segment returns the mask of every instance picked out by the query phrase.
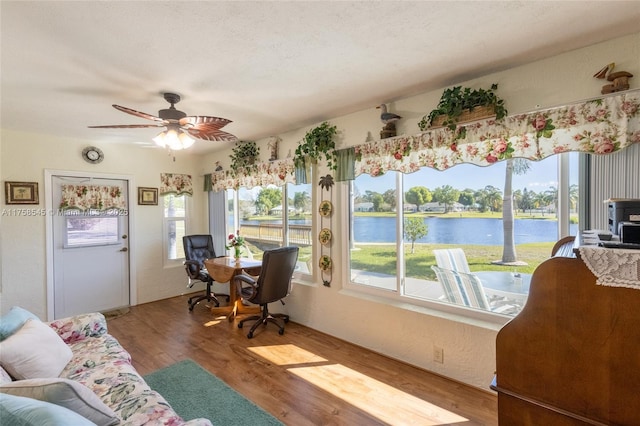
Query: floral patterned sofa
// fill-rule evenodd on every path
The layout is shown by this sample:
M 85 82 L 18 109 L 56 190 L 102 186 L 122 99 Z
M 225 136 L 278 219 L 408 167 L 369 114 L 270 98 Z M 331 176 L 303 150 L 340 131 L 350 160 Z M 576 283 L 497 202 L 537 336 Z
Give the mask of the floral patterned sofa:
M 119 419 L 119 425 L 172 425 L 212 426 L 208 419 L 196 419 L 186 422 L 175 412 L 161 395 L 151 389 L 131 364 L 131 357 L 115 338 L 107 333 L 107 324 L 104 316 L 99 313 L 90 313 L 66 318 L 47 323 L 71 349 L 72 357 L 60 374 L 60 378 L 78 382 L 92 390 L 106 406 L 113 410 Z

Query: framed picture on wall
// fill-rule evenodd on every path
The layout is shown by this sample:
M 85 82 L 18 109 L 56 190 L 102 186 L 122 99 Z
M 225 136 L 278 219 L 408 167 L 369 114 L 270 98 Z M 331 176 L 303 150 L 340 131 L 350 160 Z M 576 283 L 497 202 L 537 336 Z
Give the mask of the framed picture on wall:
M 5 181 L 5 204 L 39 204 L 38 189 L 38 182 L 17 182 Z
M 138 205 L 158 205 L 158 188 L 138 187 Z

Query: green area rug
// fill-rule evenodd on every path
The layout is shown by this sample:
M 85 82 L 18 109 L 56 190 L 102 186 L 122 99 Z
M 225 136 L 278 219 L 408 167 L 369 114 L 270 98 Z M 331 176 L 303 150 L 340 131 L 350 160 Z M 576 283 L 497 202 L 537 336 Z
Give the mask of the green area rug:
M 149 386 L 161 394 L 181 417 L 186 420 L 197 418 L 208 418 L 214 425 L 229 426 L 244 426 L 248 425 L 257 426 L 283 426 L 281 422 L 231 388 L 222 381 L 193 361 L 188 359 L 156 371 L 143 377 Z

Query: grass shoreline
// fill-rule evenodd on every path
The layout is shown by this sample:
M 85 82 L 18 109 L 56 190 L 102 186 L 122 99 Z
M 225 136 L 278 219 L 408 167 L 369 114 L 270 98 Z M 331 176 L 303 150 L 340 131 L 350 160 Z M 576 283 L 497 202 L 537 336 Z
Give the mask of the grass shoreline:
M 471 272 L 486 271 L 506 271 L 526 273 L 532 273 L 538 265 L 549 258 L 554 242 L 547 242 L 543 243 L 534 243 L 520 244 L 516 247 L 517 259 L 528 264 L 521 266 L 506 266 L 490 263 L 493 261 L 501 259 L 503 250 L 502 246 L 415 243 L 415 252 L 411 254 L 411 243 L 404 243 L 404 253 L 406 276 L 416 278 L 432 280 L 437 279 L 430 266 L 436 264 L 435 257 L 433 253 L 433 249 L 458 248 L 464 249 Z M 397 271 L 396 267 L 397 255 L 395 243 L 356 243 L 354 249 L 351 250 L 351 268 L 389 275 L 396 275 Z

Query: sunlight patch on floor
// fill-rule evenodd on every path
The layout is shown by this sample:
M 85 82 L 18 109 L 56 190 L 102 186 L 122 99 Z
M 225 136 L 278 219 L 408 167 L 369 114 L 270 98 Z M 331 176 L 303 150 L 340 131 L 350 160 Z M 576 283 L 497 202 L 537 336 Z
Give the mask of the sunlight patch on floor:
M 407 393 L 339 364 L 321 366 L 289 368 L 290 372 L 306 380 L 390 425 L 404 425 L 408 424 L 431 425 L 443 425 L 468 421 L 467 419 L 440 407 L 415 397 Z
M 207 322 L 203 324 L 205 327 L 209 327 L 214 326 L 221 323 L 223 318 L 221 319 L 217 319 L 210 321 Z
M 433 426 L 467 422 L 468 419 L 381 382 L 340 364 L 329 364 L 330 361 L 313 353 L 292 344 L 261 346 L 247 348 L 252 352 L 276 365 L 283 366 L 289 366 L 288 371 L 327 392 L 339 398 L 390 425 L 410 425 Z
M 284 345 L 263 346 L 257 347 L 253 347 L 247 348 L 251 351 L 276 365 L 288 365 L 312 363 L 327 362 L 328 360 L 296 346 L 291 344 L 286 344 Z

